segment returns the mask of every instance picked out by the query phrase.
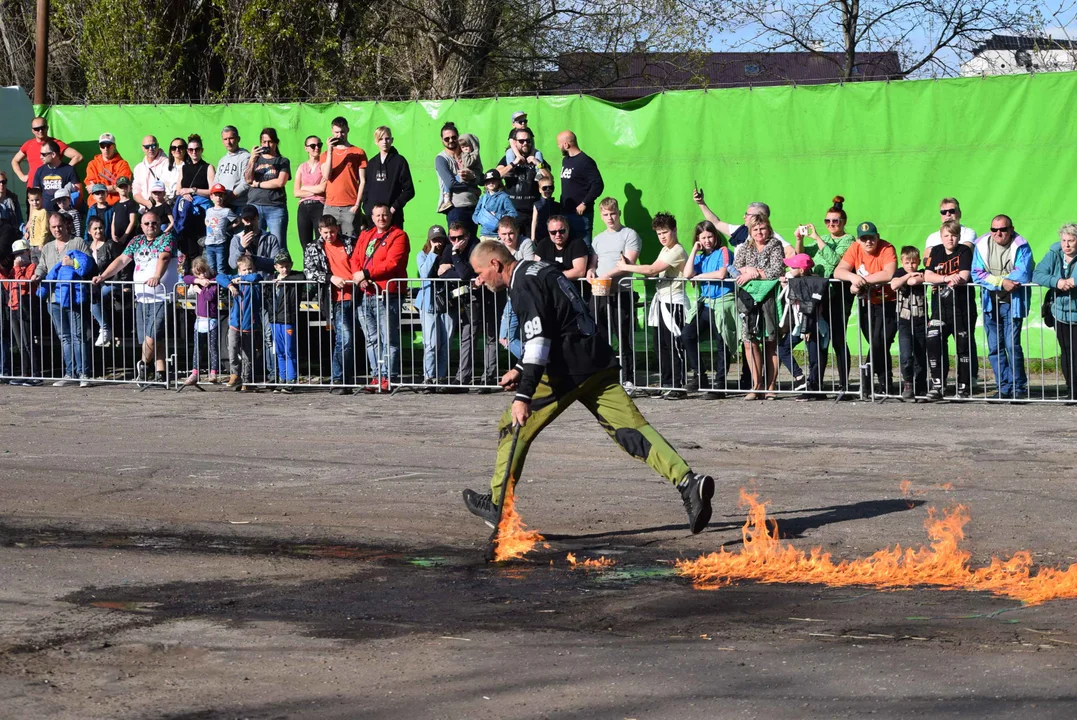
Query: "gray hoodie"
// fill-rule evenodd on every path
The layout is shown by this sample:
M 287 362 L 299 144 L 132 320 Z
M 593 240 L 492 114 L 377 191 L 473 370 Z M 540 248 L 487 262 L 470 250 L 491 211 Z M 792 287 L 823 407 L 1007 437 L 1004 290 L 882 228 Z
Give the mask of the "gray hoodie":
M 249 187 L 244 177 L 245 171 L 249 163 L 250 154 L 248 150 L 240 148 L 235 153 L 228 153 L 221 158 L 217 165 L 215 182 L 221 184 L 235 195 L 235 204 L 237 208 L 247 204 L 247 192 Z

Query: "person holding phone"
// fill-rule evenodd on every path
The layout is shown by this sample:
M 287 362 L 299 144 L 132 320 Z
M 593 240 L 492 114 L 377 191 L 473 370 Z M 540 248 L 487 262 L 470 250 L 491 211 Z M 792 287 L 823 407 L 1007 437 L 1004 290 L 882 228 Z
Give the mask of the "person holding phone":
M 249 184 L 248 203 L 257 209 L 262 229 L 277 238 L 282 248 L 287 247 L 286 238 L 288 219 L 285 188 L 291 176 L 290 161 L 279 153 L 279 140 L 276 129 L 267 126 L 260 133 L 260 145 L 252 149 L 248 165 L 245 171 L 245 180 Z
M 345 117 L 339 116 L 331 121 L 332 133 L 326 142 L 327 148 L 322 155 L 322 173 L 326 180 L 324 214 L 336 218 L 342 234 L 355 237 L 363 226 L 360 205 L 365 189 L 368 158 L 363 149 L 353 145 L 348 141 L 349 126 Z

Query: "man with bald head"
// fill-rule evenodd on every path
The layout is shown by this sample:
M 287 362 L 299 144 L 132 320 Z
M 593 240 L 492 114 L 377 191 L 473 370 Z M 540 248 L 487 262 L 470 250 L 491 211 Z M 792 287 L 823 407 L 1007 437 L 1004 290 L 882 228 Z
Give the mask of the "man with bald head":
M 591 245 L 595 202 L 603 192 L 604 186 L 602 177 L 595 161 L 580 149 L 576 136 L 572 131 L 564 130 L 557 137 L 557 144 L 563 155 L 561 178 L 562 191 L 560 201 L 561 207 L 568 218 L 572 237 L 583 239 L 590 250 Z
M 517 261 L 507 247 L 497 241 L 483 241 L 472 252 L 469 259 L 478 286 L 494 291 L 507 289 L 523 335 L 523 358 L 499 382 L 504 389 L 516 391 L 513 401 L 500 419 L 497 459 L 489 494 L 466 490 L 463 494 L 467 508 L 493 527 L 497 523 L 503 477 L 518 483 L 529 447 L 541 431 L 577 400 L 588 409 L 611 438 L 631 456 L 644 462 L 678 488 L 688 517 L 690 532 L 701 533 L 711 518 L 714 481 L 710 476 L 693 472 L 684 459 L 644 418 L 621 385 L 617 358 L 574 285 L 557 267 L 542 261 Z M 519 428 L 517 441 L 513 442 L 514 428 Z
M 134 168 L 134 176 L 131 190 L 133 198 L 142 206 L 148 209 L 153 206 L 150 189 L 153 182 L 162 181 L 167 171 L 168 157 L 160 148 L 156 136 L 148 135 L 143 138 L 141 145 L 145 158 Z

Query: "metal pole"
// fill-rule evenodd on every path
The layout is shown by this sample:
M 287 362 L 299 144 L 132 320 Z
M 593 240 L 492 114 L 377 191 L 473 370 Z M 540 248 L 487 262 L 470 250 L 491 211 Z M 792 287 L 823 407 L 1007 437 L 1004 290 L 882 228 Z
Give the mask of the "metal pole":
M 36 21 L 36 49 L 34 103 L 37 106 L 45 105 L 47 101 L 47 70 L 48 30 L 49 26 L 48 17 L 48 0 L 37 0 Z

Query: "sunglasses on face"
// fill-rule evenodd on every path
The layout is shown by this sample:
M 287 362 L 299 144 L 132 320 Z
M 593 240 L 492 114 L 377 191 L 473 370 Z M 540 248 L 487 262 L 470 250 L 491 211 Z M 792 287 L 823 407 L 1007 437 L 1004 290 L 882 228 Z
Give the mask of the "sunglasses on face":
M 142 222 L 141 225 L 143 227 L 155 227 L 159 226 L 159 222 Z
M 50 152 L 44 152 L 40 154 L 40 157 L 44 159 L 45 158 L 51 157 L 54 153 Z
M 111 143 L 106 143 L 108 142 L 104 143 L 99 143 L 99 148 L 103 149 L 109 147 L 111 147 L 115 144 Z
M 955 208 L 949 208 L 945 209 L 940 209 L 940 214 L 945 216 L 948 215 L 956 215 L 957 211 Z
M 199 152 L 203 150 L 203 148 L 199 146 L 194 146 L 196 147 L 189 147 L 186 149 L 190 152 Z
M 466 239 L 467 235 L 465 234 L 462 234 L 458 235 L 451 235 L 449 236 L 450 240 L 455 241 Z
M 185 146 L 175 145 L 170 147 L 171 152 L 181 152 L 185 150 Z
M 1005 226 L 996 228 L 992 226 L 991 231 L 993 233 L 1005 233 L 1011 231 L 1013 228 L 1012 224 L 1011 226 Z
M 144 144 L 143 143 L 142 148 L 146 150 L 155 149 L 159 146 L 155 143 L 150 143 L 152 144 Z
M 838 219 L 826 219 L 824 220 L 825 224 L 830 225 L 835 224 L 833 225 L 840 224 L 841 221 L 840 218 Z
M 558 235 L 558 236 L 567 234 L 567 231 L 564 229 L 549 229 L 548 232 L 551 235 Z
M 446 143 L 453 142 L 457 140 L 459 136 L 447 136 L 442 138 L 443 142 Z
M 549 186 L 540 186 L 540 191 L 544 192 L 548 191 L 552 191 L 554 189 L 552 185 L 547 185 Z
M 32 127 L 32 131 L 37 132 L 43 132 L 47 131 L 48 127 L 47 125 L 42 125 L 40 126 L 34 126 Z
M 870 243 L 872 244 L 877 242 L 878 238 L 874 236 L 865 236 L 857 239 L 861 242 L 866 244 Z
M 319 150 L 323 147 L 321 143 L 315 143 L 313 144 L 306 145 L 306 148 L 311 149 Z

